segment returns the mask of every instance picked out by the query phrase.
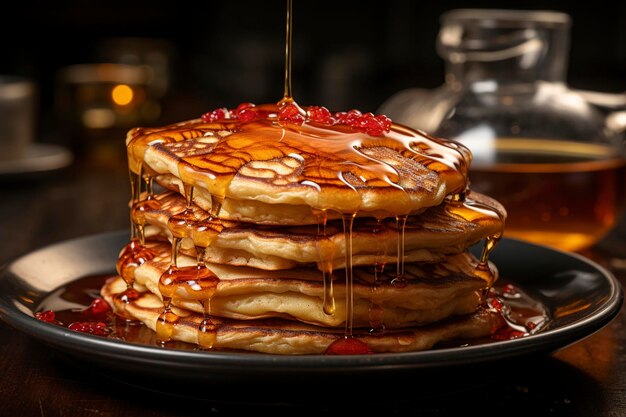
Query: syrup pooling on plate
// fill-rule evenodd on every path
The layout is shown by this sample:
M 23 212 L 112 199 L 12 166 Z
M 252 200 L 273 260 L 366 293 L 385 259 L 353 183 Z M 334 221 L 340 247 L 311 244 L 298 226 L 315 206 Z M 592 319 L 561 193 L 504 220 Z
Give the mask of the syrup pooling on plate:
M 544 329 L 548 326 L 550 318 L 549 313 L 545 305 L 544 305 L 521 288 L 511 283 L 503 283 L 502 285 L 490 288 L 486 302 L 489 307 L 502 315 L 507 325 L 495 331 L 491 338 L 495 340 L 507 340 L 517 338 L 534 334 Z

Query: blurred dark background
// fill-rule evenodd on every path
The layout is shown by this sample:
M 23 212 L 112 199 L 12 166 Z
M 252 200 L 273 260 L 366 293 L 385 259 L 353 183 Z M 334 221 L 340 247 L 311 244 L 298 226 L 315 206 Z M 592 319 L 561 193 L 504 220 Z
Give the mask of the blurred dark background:
M 104 0 L 89 1 L 73 0 L 48 2 L 19 1 L 3 9 L 5 24 L 0 25 L 1 50 L 0 73 L 24 75 L 33 78 L 39 85 L 39 140 L 69 143 L 58 108 L 59 71 L 70 65 L 112 61 L 131 63 L 133 58 L 115 53 L 119 45 L 137 43 L 136 49 L 150 44 L 166 56 L 167 86 L 163 89 L 157 114 L 148 124 L 160 124 L 197 117 L 201 113 L 218 106 L 235 106 L 241 102 L 274 102 L 281 98 L 283 89 L 285 1 L 182 1 L 136 0 L 132 1 Z M 322 104 L 336 110 L 355 108 L 373 111 L 394 92 L 411 87 L 435 87 L 443 83 L 444 65 L 434 50 L 441 12 L 454 8 L 493 8 L 495 3 L 486 1 L 455 1 L 417 2 L 409 0 L 394 0 L 382 2 L 325 0 L 309 1 L 296 0 L 294 7 L 293 89 L 295 98 L 302 104 Z M 568 82 L 573 87 L 615 92 L 626 91 L 626 2 L 537 1 L 503 1 L 498 8 L 559 10 L 570 14 L 573 20 Z

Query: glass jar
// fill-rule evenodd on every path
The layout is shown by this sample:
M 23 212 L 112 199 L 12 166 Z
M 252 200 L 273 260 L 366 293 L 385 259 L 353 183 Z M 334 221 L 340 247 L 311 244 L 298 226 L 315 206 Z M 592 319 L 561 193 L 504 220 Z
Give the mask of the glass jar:
M 457 9 L 443 14 L 437 45 L 438 54 L 446 61 L 445 84 L 433 91 L 418 89 L 403 91 L 390 98 L 379 110 L 397 122 L 428 131 L 434 135 L 456 140 L 468 146 L 474 155 L 470 175 L 471 188 L 498 199 L 508 211 L 505 235 L 570 250 L 581 250 L 594 244 L 612 229 L 622 214 L 625 189 L 626 166 L 621 135 L 607 127 L 606 114 L 586 100 L 584 95 L 569 88 L 565 83 L 569 46 L 570 16 L 560 12 L 471 9 Z

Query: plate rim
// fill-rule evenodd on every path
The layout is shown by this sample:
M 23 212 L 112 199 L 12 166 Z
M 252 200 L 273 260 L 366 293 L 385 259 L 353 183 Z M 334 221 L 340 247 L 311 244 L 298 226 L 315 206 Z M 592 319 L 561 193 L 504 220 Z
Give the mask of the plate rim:
M 623 303 L 623 293 L 621 285 L 613 273 L 596 262 L 582 255 L 516 239 L 506 237 L 502 239 L 566 255 L 586 264 L 599 273 L 609 285 L 609 293 L 606 299 L 593 313 L 562 327 L 549 329 L 528 337 L 479 345 L 410 352 L 378 353 L 371 355 L 284 355 L 250 352 L 215 352 L 183 350 L 142 345 L 75 332 L 68 329 L 39 321 L 10 303 L 7 296 L 0 295 L 0 319 L 17 330 L 29 335 L 40 341 L 53 345 L 61 350 L 88 355 L 97 349 L 98 357 L 116 358 L 132 362 L 141 361 L 152 363 L 158 362 L 176 367 L 194 367 L 201 369 L 212 367 L 249 366 L 247 372 L 263 371 L 270 368 L 282 371 L 333 372 L 347 372 L 399 369 L 427 369 L 490 362 L 512 357 L 523 356 L 546 351 L 553 352 L 585 339 L 605 327 L 620 313 Z M 72 238 L 46 245 L 14 259 L 0 268 L 0 280 L 11 279 L 11 266 L 27 257 L 65 245 L 71 245 L 94 241 L 106 241 L 129 236 L 127 229 Z
M 18 175 L 31 174 L 59 170 L 72 164 L 74 160 L 73 152 L 68 148 L 58 144 L 38 142 L 33 142 L 28 144 L 25 155 L 15 159 L 7 161 L 0 161 L 0 177 L 8 177 Z

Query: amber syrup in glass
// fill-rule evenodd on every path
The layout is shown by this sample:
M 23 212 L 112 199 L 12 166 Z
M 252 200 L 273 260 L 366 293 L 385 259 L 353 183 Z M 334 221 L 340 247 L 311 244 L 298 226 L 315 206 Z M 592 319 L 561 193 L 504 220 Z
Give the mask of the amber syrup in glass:
M 572 142 L 506 138 L 496 141 L 493 158 L 488 165 L 476 162 L 472 165 L 469 175 L 472 189 L 497 199 L 507 210 L 505 237 L 511 237 L 572 251 L 582 250 L 593 245 L 609 232 L 619 220 L 623 212 L 626 174 L 626 160 L 613 149 L 603 145 Z

